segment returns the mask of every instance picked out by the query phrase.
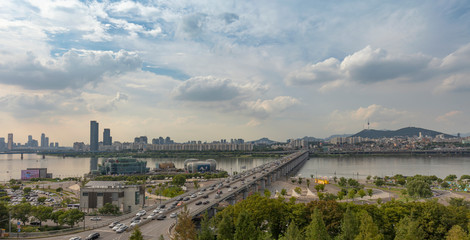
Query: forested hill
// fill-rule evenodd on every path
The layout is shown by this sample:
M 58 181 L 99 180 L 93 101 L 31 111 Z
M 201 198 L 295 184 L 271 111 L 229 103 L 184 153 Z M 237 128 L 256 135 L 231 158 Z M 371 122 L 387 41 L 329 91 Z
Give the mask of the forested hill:
M 411 127 L 408 127 L 397 130 L 383 130 L 365 129 L 360 132 L 353 135 L 353 137 L 359 137 L 375 139 L 380 138 L 404 137 L 408 137 L 419 136 L 420 131 L 422 135 L 423 136 L 427 136 L 436 137 L 437 135 L 444 134 L 445 139 L 446 138 L 450 138 L 454 137 L 454 136 L 431 130 L 421 128 Z

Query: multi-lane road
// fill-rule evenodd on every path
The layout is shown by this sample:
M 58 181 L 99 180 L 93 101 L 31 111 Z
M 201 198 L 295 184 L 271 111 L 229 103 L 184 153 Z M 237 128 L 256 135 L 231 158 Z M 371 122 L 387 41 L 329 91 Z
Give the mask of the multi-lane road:
M 145 239 L 158 239 L 162 234 L 165 239 L 169 239 L 169 230 L 176 222 L 176 218 L 170 218 L 170 213 L 177 213 L 181 212 L 183 206 L 186 205 L 189 211 L 192 216 L 201 213 L 220 202 L 233 197 L 234 193 L 243 189 L 248 192 L 254 190 L 253 184 L 261 178 L 278 168 L 283 163 L 288 161 L 287 156 L 285 158 L 262 165 L 234 176 L 229 177 L 218 182 L 210 186 L 204 186 L 205 192 L 201 189 L 186 193 L 183 197 L 194 194 L 197 196 L 191 198 L 182 205 L 170 210 L 167 209 L 172 203 L 176 201 L 175 198 L 162 203 L 166 205 L 166 210 L 163 214 L 167 216 L 165 220 L 144 220 L 139 226 Z M 90 234 L 96 232 L 100 233 L 100 239 L 109 240 L 129 239 L 132 231 L 117 233 L 107 226 L 74 234 L 60 236 L 48 237 L 48 239 L 70 239 L 71 237 L 78 236 L 84 239 Z M 147 208 L 147 214 L 142 218 L 145 219 L 157 206 Z M 120 222 L 130 226 L 132 216 Z M 209 204 L 196 204 L 200 201 L 209 201 Z M 116 220 L 110 219 L 105 222 L 110 223 Z M 219 190 L 221 190 L 222 194 L 218 194 Z

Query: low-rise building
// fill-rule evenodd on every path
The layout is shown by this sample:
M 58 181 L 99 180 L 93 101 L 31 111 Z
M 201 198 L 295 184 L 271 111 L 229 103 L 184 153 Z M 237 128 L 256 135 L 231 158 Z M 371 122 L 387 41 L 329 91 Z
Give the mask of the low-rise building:
M 116 159 L 108 159 L 104 160 L 99 168 L 100 173 L 105 175 L 124 174 L 141 174 L 148 173 L 151 169 L 146 167 L 147 163 L 146 161 L 140 161 L 136 159 L 130 158 L 118 158 Z
M 118 207 L 122 212 L 126 213 L 138 210 L 145 204 L 145 187 L 142 185 L 127 185 L 123 182 L 117 181 L 90 181 L 85 186 L 80 189 L 80 210 L 87 212 L 95 211 L 102 207 L 107 203 L 110 203 Z

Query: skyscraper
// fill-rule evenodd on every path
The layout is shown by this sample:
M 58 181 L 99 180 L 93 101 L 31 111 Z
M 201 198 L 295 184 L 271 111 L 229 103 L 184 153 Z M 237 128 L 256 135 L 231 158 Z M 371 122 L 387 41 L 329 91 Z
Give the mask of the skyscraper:
M 13 148 L 13 133 L 9 133 L 8 136 L 8 142 L 7 146 L 9 150 L 12 150 Z
M 43 134 L 42 132 L 41 137 L 41 148 L 43 148 L 47 147 L 46 142 L 45 143 L 46 139 L 44 132 Z
M 110 129 L 104 129 L 103 136 L 103 145 L 112 145 L 112 138 L 110 134 Z
M 95 121 L 91 121 L 90 124 L 90 151 L 98 151 L 99 147 L 98 143 L 99 141 L 99 123 L 98 123 Z

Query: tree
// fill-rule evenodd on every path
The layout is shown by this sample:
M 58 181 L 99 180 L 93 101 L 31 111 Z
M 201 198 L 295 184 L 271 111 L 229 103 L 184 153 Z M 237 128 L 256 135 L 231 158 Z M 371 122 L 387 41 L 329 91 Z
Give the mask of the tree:
M 46 220 L 51 219 L 51 215 L 53 211 L 53 207 L 38 205 L 39 206 L 34 206 L 32 209 L 32 216 L 36 218 L 40 223 L 41 226 L 43 221 L 48 221 Z
M 367 193 L 369 197 L 372 197 L 373 193 L 373 190 L 371 189 L 367 189 Z
M 376 179 L 374 182 L 377 187 L 383 186 L 385 183 L 386 182 L 382 179 Z
M 283 236 L 278 239 L 280 240 L 303 240 L 305 239 L 303 235 L 295 223 L 296 222 L 291 222 L 288 227 L 284 235 Z
M 258 238 L 258 231 L 254 224 L 252 219 L 250 215 L 247 211 L 242 211 L 238 216 L 237 222 L 235 226 L 235 230 L 234 239 L 237 240 L 257 240 Z
M 309 188 L 310 184 L 310 179 L 306 179 L 307 188 Z
M 455 174 L 451 174 L 447 176 L 446 176 L 444 180 L 445 181 L 453 181 L 457 179 L 457 176 Z
M 183 210 L 181 212 L 178 217 L 178 222 L 175 227 L 174 233 L 172 237 L 172 240 L 196 240 L 197 236 L 195 226 L 189 213 L 189 211 L 185 205 Z
M 267 189 L 264 189 L 264 196 L 269 198 L 271 196 L 271 192 Z
M 368 181 L 373 177 L 370 175 L 368 175 L 366 178 L 367 182 Z
M 130 236 L 129 240 L 142 240 L 144 239 L 141 231 L 139 230 L 141 229 L 137 226 L 136 226 L 133 231 L 132 235 Z
M 228 214 L 224 214 L 221 221 L 219 222 L 218 227 L 218 233 L 217 240 L 230 240 L 234 239 L 234 225 L 231 218 Z
M 62 192 L 64 190 L 62 189 L 64 188 L 60 187 L 56 189 L 56 192 Z
M 60 216 L 65 213 L 65 211 L 61 209 L 56 211 L 51 214 L 51 220 L 58 225 L 62 225 L 62 224 L 59 220 Z
M 347 182 L 346 178 L 342 177 L 339 179 L 338 185 L 342 187 L 345 187 L 347 183 Z
M 297 194 L 301 194 L 302 191 L 300 187 L 296 187 L 294 190 Z
M 208 214 L 208 212 L 206 211 L 202 219 L 201 223 L 201 227 L 198 234 L 198 240 L 213 240 L 215 239 L 214 234 L 211 228 L 210 227 L 210 220 Z
M 406 187 L 409 195 L 413 197 L 421 197 L 423 198 L 432 196 L 432 192 L 429 184 L 425 181 L 417 179 L 415 179 L 410 181 L 406 184 Z
M 303 180 L 300 176 L 298 179 L 298 184 L 301 185 L 302 184 L 302 180 Z
M 316 184 L 318 185 L 314 185 L 316 186 L 314 187 L 317 192 L 318 193 L 321 189 L 321 185 L 323 184 Z
M 351 198 L 353 201 L 356 194 L 356 190 L 355 189 L 351 189 L 348 193 L 348 195 L 347 195 L 350 200 Z
M 282 189 L 280 194 L 283 196 L 287 195 L 287 190 L 283 188 L 284 189 Z
M 312 219 L 309 225 L 307 226 L 305 235 L 307 239 L 323 240 L 327 240 L 331 239 L 326 229 L 321 212 L 319 209 L 315 208 L 314 212 L 311 217 Z
M 399 223 L 397 224 L 396 229 L 395 240 L 424 240 L 424 232 L 417 221 L 413 221 L 410 217 L 406 216 L 405 217 L 401 219 Z
M 98 209 L 98 211 L 99 213 L 104 215 L 105 214 L 111 214 L 116 215 L 120 213 L 119 208 L 119 207 L 114 205 L 110 203 L 106 203 L 103 207 Z
M 342 200 L 343 199 L 345 195 L 343 191 L 338 191 L 337 196 L 339 200 Z
M 199 189 L 200 186 L 198 181 L 196 180 L 193 181 L 194 187 L 195 189 Z
M 32 207 L 29 203 L 25 202 L 22 202 L 22 203 L 12 206 L 12 218 L 17 219 L 22 222 L 23 222 L 23 225 L 25 225 L 25 223 L 29 221 L 29 217 L 31 213 L 31 209 Z
M 84 213 L 77 209 L 71 209 L 64 212 L 64 213 L 60 215 L 58 220 L 60 225 L 66 224 L 73 228 L 75 224 L 83 220 L 85 215 Z
M 8 225 L 8 221 L 3 221 L 4 219 L 5 217 L 6 219 L 9 214 L 9 211 L 6 203 L 2 202 L 0 202 L 0 229 L 7 229 Z
M 177 186 L 181 186 L 185 184 L 186 180 L 186 177 L 183 175 L 177 175 L 173 177 L 172 182 L 173 184 Z
M 344 215 L 341 225 L 341 233 L 338 237 L 338 240 L 354 240 L 359 231 L 359 222 L 357 218 L 355 213 L 348 207 Z
M 38 197 L 37 201 L 42 204 L 44 203 L 47 198 L 45 197 Z
M 356 235 L 355 240 L 381 240 L 383 239 L 383 235 L 379 232 L 379 230 L 377 226 L 373 221 L 372 217 L 365 211 L 362 211 L 360 214 L 361 224 L 360 222 L 359 232 L 357 236 Z
M 442 182 L 441 185 L 442 188 L 446 189 L 451 185 L 447 182 Z
M 454 225 L 448 232 L 447 237 L 446 235 L 446 240 L 467 240 L 468 238 L 468 237 L 465 231 L 458 225 Z
M 358 192 L 359 195 L 361 199 L 365 196 L 366 196 L 366 194 L 364 190 L 362 189 L 361 188 Z
M 298 180 L 295 179 L 291 179 L 291 181 L 293 184 Z
M 15 191 L 21 188 L 20 187 L 19 185 L 14 185 L 10 187 L 11 189 Z
M 32 191 L 31 187 L 26 187 L 22 189 L 24 190 L 23 191 L 25 195 L 27 195 Z

